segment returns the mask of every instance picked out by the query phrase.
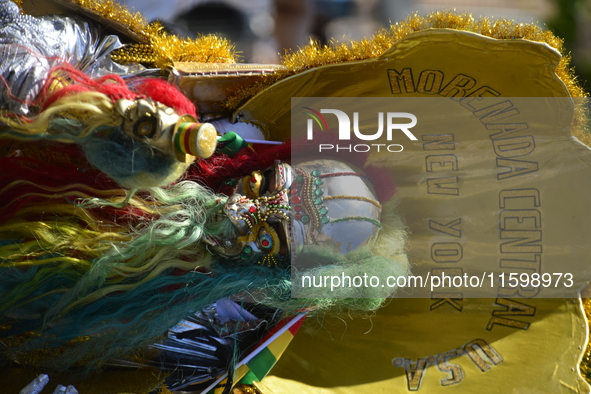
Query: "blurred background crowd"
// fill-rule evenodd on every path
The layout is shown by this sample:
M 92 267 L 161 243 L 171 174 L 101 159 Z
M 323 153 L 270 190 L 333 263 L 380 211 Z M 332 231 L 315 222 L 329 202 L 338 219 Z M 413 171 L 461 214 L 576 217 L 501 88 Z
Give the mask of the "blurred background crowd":
M 470 13 L 475 16 L 502 17 L 519 22 L 534 23 L 552 30 L 557 35 L 565 40 L 565 46 L 570 53 L 575 70 L 586 90 L 591 91 L 591 0 L 247 0 L 119 0 L 131 9 L 142 12 L 149 21 L 158 19 L 170 30 L 180 36 L 191 37 L 201 34 L 213 33 L 226 37 L 235 43 L 243 61 L 251 63 L 276 63 L 285 50 L 299 48 L 313 39 L 325 44 L 330 39 L 344 41 L 371 36 L 377 29 L 403 19 L 414 11 L 422 15 L 438 10 L 453 10 Z

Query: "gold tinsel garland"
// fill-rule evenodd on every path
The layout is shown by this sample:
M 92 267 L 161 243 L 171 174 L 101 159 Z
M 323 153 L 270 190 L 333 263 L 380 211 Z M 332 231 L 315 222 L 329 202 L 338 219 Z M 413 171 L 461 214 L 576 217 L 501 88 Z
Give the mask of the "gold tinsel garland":
M 182 38 L 166 33 L 159 22 L 148 23 L 140 12 L 133 13 L 123 6 L 111 0 L 71 0 L 72 2 L 93 12 L 105 18 L 115 21 L 144 38 L 145 42 L 127 46 L 116 51 L 112 55 L 113 60 L 123 63 L 143 63 L 158 68 L 164 69 L 172 66 L 173 62 L 226 63 L 236 63 L 236 57 L 235 46 L 225 38 L 209 35 L 201 36 L 194 39 Z
M 333 41 L 328 45 L 321 45 L 315 42 L 283 56 L 282 63 L 286 69 L 266 77 L 257 84 L 237 91 L 223 103 L 227 109 L 235 109 L 259 92 L 280 80 L 303 71 L 324 65 L 377 58 L 409 34 L 431 28 L 446 28 L 474 32 L 491 38 L 507 40 L 522 39 L 545 43 L 560 52 L 562 57 L 555 71 L 558 77 L 563 81 L 572 97 L 587 97 L 574 75 L 573 70 L 569 67 L 570 57 L 566 54 L 562 40 L 549 31 L 532 24 L 520 24 L 510 20 L 493 18 L 481 18 L 477 20 L 470 14 L 444 11 L 431 13 L 425 16 L 414 14 L 402 21 L 378 31 L 371 38 L 343 43 Z M 586 105 L 581 99 L 577 104 L 573 134 L 591 147 L 591 139 L 586 131 Z
M 236 109 L 253 96 L 279 80 L 303 71 L 323 65 L 376 58 L 392 47 L 397 42 L 411 33 L 431 28 L 447 28 L 474 32 L 497 39 L 523 39 L 545 43 L 559 51 L 563 57 L 554 73 L 563 81 L 572 97 L 586 97 L 585 93 L 575 77 L 573 71 L 569 66 L 570 58 L 565 51 L 562 40 L 549 31 L 532 24 L 518 24 L 511 20 L 492 18 L 481 18 L 477 20 L 470 14 L 446 11 L 432 13 L 425 16 L 414 14 L 388 28 L 381 29 L 370 38 L 344 43 L 333 41 L 328 45 L 323 46 L 315 42 L 283 56 L 282 63 L 286 68 L 265 76 L 258 83 L 238 90 L 221 105 L 232 110 Z M 235 46 L 229 40 L 213 35 L 204 35 L 195 39 L 183 38 L 167 33 L 159 22 L 148 23 L 140 12 L 133 12 L 112 0 L 69 0 L 74 4 L 84 8 L 102 17 L 116 22 L 142 37 L 145 41 L 121 48 L 112 54 L 112 59 L 121 63 L 142 63 L 152 67 L 163 69 L 171 67 L 174 62 L 217 63 L 236 63 L 237 57 Z M 573 134 L 590 147 L 591 139 L 586 129 L 586 104 L 582 101 L 577 101 Z
M 101 17 L 116 22 L 139 36 L 144 41 L 130 45 L 113 52 L 111 56 L 113 60 L 122 63 L 141 63 L 151 67 L 163 69 L 171 67 L 174 62 L 222 63 L 235 63 L 237 59 L 235 45 L 225 38 L 212 35 L 204 35 L 194 39 L 180 38 L 175 35 L 167 33 L 159 22 L 148 23 L 140 12 L 134 12 L 112 0 L 69 0 L 73 4 L 79 6 Z
M 236 63 L 236 58 L 235 47 L 227 39 L 211 35 L 198 36 L 196 39 L 182 38 L 166 33 L 161 29 L 156 33 L 149 35 L 149 44 L 136 44 L 116 50 L 111 56 L 113 60 L 124 64 L 129 63 L 141 63 L 158 68 L 163 69 L 171 67 L 174 62 L 217 63 Z M 156 22 L 147 26 L 155 26 L 160 24 Z

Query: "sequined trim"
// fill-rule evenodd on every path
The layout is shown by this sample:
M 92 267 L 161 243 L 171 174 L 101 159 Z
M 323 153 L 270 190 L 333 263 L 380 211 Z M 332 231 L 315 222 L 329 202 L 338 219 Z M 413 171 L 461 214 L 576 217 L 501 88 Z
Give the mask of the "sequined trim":
M 382 206 L 378 201 L 361 196 L 351 196 L 338 195 L 334 196 L 330 196 L 324 197 L 324 201 L 331 200 L 344 199 L 353 200 L 364 201 L 372 204 L 381 210 Z
M 361 220 L 370 222 L 381 228 L 382 226 L 379 221 L 368 217 L 358 216 L 354 216 L 335 219 L 330 219 L 328 215 L 329 210 L 324 204 L 325 201 L 336 200 L 354 200 L 367 202 L 372 204 L 381 210 L 381 204 L 375 200 L 361 196 L 347 196 L 343 195 L 329 196 L 323 196 L 324 192 L 322 186 L 324 183 L 323 179 L 327 178 L 343 176 L 354 176 L 368 179 L 362 174 L 351 172 L 344 172 L 321 174 L 319 170 L 315 170 L 310 173 L 306 173 L 300 169 L 294 168 L 298 175 L 295 182 L 292 184 L 291 197 L 291 203 L 295 212 L 294 218 L 309 226 L 308 227 L 307 235 L 310 243 L 315 242 L 316 233 L 320 231 L 321 227 L 326 224 L 352 220 Z
M 381 229 L 382 228 L 382 224 L 378 221 L 374 219 L 366 217 L 360 216 L 356 216 L 352 217 L 345 217 L 337 219 L 334 219 L 330 220 L 330 223 L 335 223 L 343 221 L 358 220 L 367 221 L 372 223 Z

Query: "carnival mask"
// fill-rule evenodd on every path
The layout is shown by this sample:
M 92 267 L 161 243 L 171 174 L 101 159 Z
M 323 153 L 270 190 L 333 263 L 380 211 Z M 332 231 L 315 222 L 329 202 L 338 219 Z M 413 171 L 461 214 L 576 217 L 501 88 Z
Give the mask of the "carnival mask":
M 243 178 L 236 189 L 236 193 L 229 198 L 224 207 L 224 212 L 234 227 L 238 235 L 236 238 L 212 239 L 210 243 L 213 252 L 229 259 L 242 262 L 257 262 L 263 265 L 274 267 L 286 263 L 289 255 L 289 238 L 290 210 L 288 194 L 288 189 L 291 183 L 291 167 L 284 163 L 277 163 L 265 172 L 255 171 L 249 176 Z
M 142 98 L 133 101 L 125 99 L 117 100 L 115 107 L 122 120 L 121 127 L 125 134 L 138 141 L 146 142 L 155 149 L 173 155 L 181 162 L 188 162 L 187 155 L 203 158 L 209 158 L 215 150 L 217 142 L 217 133 L 214 127 L 208 123 L 197 123 L 196 119 L 189 115 L 179 116 L 174 109 L 148 98 Z
M 295 167 L 279 162 L 265 172 L 255 171 L 239 183 L 235 194 L 228 199 L 224 206 L 224 212 L 236 231 L 237 236 L 219 239 L 215 238 L 208 240 L 212 252 L 234 261 L 243 262 L 254 262 L 271 267 L 290 265 L 296 255 L 329 249 L 333 253 L 346 254 L 361 247 L 371 245 L 381 227 L 380 220 L 381 206 L 376 199 L 371 183 L 367 177 L 347 164 L 332 160 L 317 160 L 302 163 Z

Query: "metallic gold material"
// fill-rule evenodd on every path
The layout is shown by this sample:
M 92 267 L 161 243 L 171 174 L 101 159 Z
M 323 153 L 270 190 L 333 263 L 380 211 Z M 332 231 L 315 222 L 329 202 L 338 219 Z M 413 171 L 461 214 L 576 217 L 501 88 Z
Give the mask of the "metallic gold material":
M 499 94 L 499 102 L 517 97 L 533 98 L 514 102 L 521 114 L 487 123 L 529 123 L 528 131 L 510 137 L 535 134 L 535 153 L 512 158 L 535 165 L 536 172 L 507 179 L 504 159 L 494 152 L 493 132 L 455 98 L 435 100 L 441 107 L 417 104 L 419 122 L 416 131 L 419 141 L 404 140 L 404 154 L 371 153 L 368 162 L 391 170 L 397 186 L 397 195 L 409 229 L 413 274 L 444 272 L 448 275 L 463 275 L 479 268 L 481 272 L 516 267 L 516 272 L 525 272 L 525 264 L 543 262 L 543 272 L 567 273 L 574 261 L 588 262 L 588 230 L 589 206 L 584 197 L 589 195 L 589 149 L 570 137 L 582 130 L 580 107 L 574 107 L 570 97 L 583 94 L 571 78 L 563 56 L 547 44 L 512 37 L 537 37 L 538 28 L 500 23 L 478 33 L 499 34 L 495 39 L 465 31 L 442 29 L 415 31 L 430 25 L 413 24 L 423 19 L 417 17 L 398 26 L 402 33 L 395 45 L 375 59 L 316 67 L 275 83 L 274 87 L 259 94 L 236 111 L 237 119 L 258 124 L 268 136 L 290 138 L 282 130 L 291 130 L 291 97 L 446 97 L 437 90 L 429 92 L 418 83 L 422 72 L 443 76 L 441 90 L 459 74 L 474 79 L 474 90 L 486 85 Z M 465 289 L 434 289 L 426 299 L 396 299 L 369 320 L 323 322 L 329 330 L 311 328 L 297 335 L 293 344 L 260 386 L 264 392 L 337 393 L 405 392 L 462 394 L 483 391 L 507 392 L 588 393 L 591 388 L 581 375 L 578 367 L 587 345 L 588 322 L 578 299 L 532 299 L 520 289 L 498 288 L 498 298 L 467 298 Z M 526 209 L 543 216 L 543 228 L 536 228 L 532 218 L 526 230 L 544 231 L 544 239 L 533 243 L 544 249 L 539 257 L 522 247 L 501 252 L 501 245 L 512 241 L 502 237 L 502 216 Z M 431 16 L 431 21 L 446 22 L 433 27 L 475 26 L 473 19 L 446 19 L 445 13 Z M 457 158 L 457 167 L 448 163 L 429 173 L 428 157 L 440 155 Z M 448 179 L 447 191 L 434 186 L 433 178 Z M 452 120 L 455 114 L 463 115 L 470 127 Z M 439 251 L 458 251 L 452 258 L 440 258 Z M 363 368 L 349 361 L 363 359 Z M 306 362 L 313 359 L 316 369 L 310 369 Z M 551 37 L 550 33 L 539 33 L 539 39 Z M 588 361 L 582 362 L 583 372 L 588 371 Z M 537 193 L 531 197 L 523 198 L 527 192 Z
M 160 27 L 150 23 L 145 30 L 148 44 L 136 44 L 113 52 L 112 59 L 124 64 L 131 63 L 142 63 L 154 67 L 165 69 L 173 66 L 174 62 L 217 63 L 234 63 L 237 59 L 234 45 L 226 39 L 212 35 L 201 36 L 195 39 L 181 38 L 162 32 Z
M 324 46 L 314 42 L 294 52 L 286 54 L 281 61 L 286 70 L 279 70 L 252 86 L 239 89 L 225 101 L 225 106 L 229 108 L 238 108 L 260 91 L 273 84 L 289 76 L 323 66 L 341 63 L 382 58 L 395 45 L 402 40 L 418 32 L 430 29 L 454 29 L 459 31 L 472 32 L 498 40 L 500 45 L 510 44 L 526 40 L 543 45 L 545 44 L 555 49 L 562 55 L 555 69 L 556 75 L 566 86 L 571 97 L 583 97 L 587 96 L 574 74 L 573 69 L 569 66 L 570 58 L 563 45 L 563 41 L 551 32 L 533 24 L 516 23 L 510 20 L 491 18 L 476 19 L 471 14 L 440 11 L 423 16 L 416 14 L 377 32 L 371 38 L 343 43 L 334 42 Z M 586 131 L 585 114 L 586 109 L 582 103 L 576 107 L 576 119 L 574 134 L 589 146 L 591 141 Z M 324 81 L 317 80 L 309 84 L 313 86 Z M 345 87 L 349 85 L 348 81 L 344 81 L 341 86 Z M 475 64 L 479 64 L 483 58 L 475 60 Z M 354 92 L 347 96 L 356 96 Z M 298 98 L 305 95 L 298 93 Z
M 447 93 L 442 89 L 458 74 L 466 75 L 478 82 L 474 89 L 484 86 L 495 87 L 509 72 L 513 79 L 521 81 L 532 80 L 536 81 L 528 90 L 527 97 L 544 96 L 548 90 L 554 90 L 564 97 L 582 97 L 582 88 L 576 88 L 573 81 L 565 79 L 569 75 L 563 66 L 564 58 L 547 44 L 521 39 L 508 40 L 492 39 L 482 35 L 465 31 L 445 29 L 432 29 L 405 35 L 395 45 L 378 57 L 363 61 L 342 63 L 313 68 L 277 82 L 274 88 L 254 97 L 234 112 L 234 121 L 255 123 L 269 139 L 287 140 L 292 137 L 289 112 L 291 108 L 291 97 L 445 97 Z M 440 92 L 424 92 L 414 87 L 407 91 L 406 84 L 410 75 L 400 74 L 401 93 L 392 90 L 398 85 L 389 83 L 390 78 L 396 78 L 387 70 L 396 70 L 402 73 L 406 69 L 413 69 L 413 83 L 417 84 L 421 71 L 432 69 L 446 76 Z M 584 100 L 576 102 L 574 123 L 571 132 L 584 142 Z M 501 95 L 507 97 L 523 97 L 521 83 L 504 85 Z M 535 69 L 534 76 L 527 68 L 517 66 L 521 62 L 527 61 L 534 62 L 538 59 L 543 63 Z M 437 69 L 434 65 L 423 65 L 432 57 L 438 57 Z M 494 51 L 496 56 L 487 58 L 482 54 Z M 355 75 L 355 83 L 351 84 L 350 75 Z M 459 63 L 463 66 L 461 72 L 456 71 Z M 531 27 L 530 36 L 538 28 Z M 540 34 L 540 39 L 548 34 Z
M 450 295 L 448 299 L 395 299 L 369 319 L 348 319 L 346 324 L 335 319 L 324 319 L 323 327 L 312 325 L 301 330 L 268 376 L 257 385 L 263 393 L 340 394 L 365 394 L 382 392 L 427 394 L 518 393 L 548 393 L 557 394 L 588 393 L 590 388 L 580 376 L 576 367 L 578 348 L 586 340 L 586 319 L 578 300 L 550 299 L 519 299 L 520 304 L 509 304 L 501 299 L 460 299 Z M 495 324 L 491 329 L 487 329 L 488 322 L 503 313 L 510 313 L 506 318 L 527 323 L 527 329 Z M 314 370 L 309 369 L 309 360 L 314 360 Z
M 229 116 L 233 109 L 223 105 L 227 98 L 233 96 L 237 91 L 249 88 L 279 71 L 283 70 L 284 66 L 264 64 L 239 64 L 217 63 L 197 63 L 175 62 L 173 70 L 169 76 L 169 81 L 177 85 L 192 101 L 197 102 L 201 116 L 212 117 Z
M 263 176 L 261 171 L 257 170 L 252 172 L 250 177 L 244 177 L 242 181 L 242 187 L 246 197 L 253 199 L 260 195 L 260 191 L 262 184 Z
M 263 394 L 255 387 L 257 386 L 252 385 L 238 384 L 233 390 L 233 394 Z
M 580 365 L 581 372 L 584 378 L 589 382 L 591 382 L 591 343 L 587 343 L 587 347 Z M 591 286 L 587 284 L 587 287 L 581 292 L 582 302 L 583 307 L 585 312 L 588 324 L 591 320 Z

